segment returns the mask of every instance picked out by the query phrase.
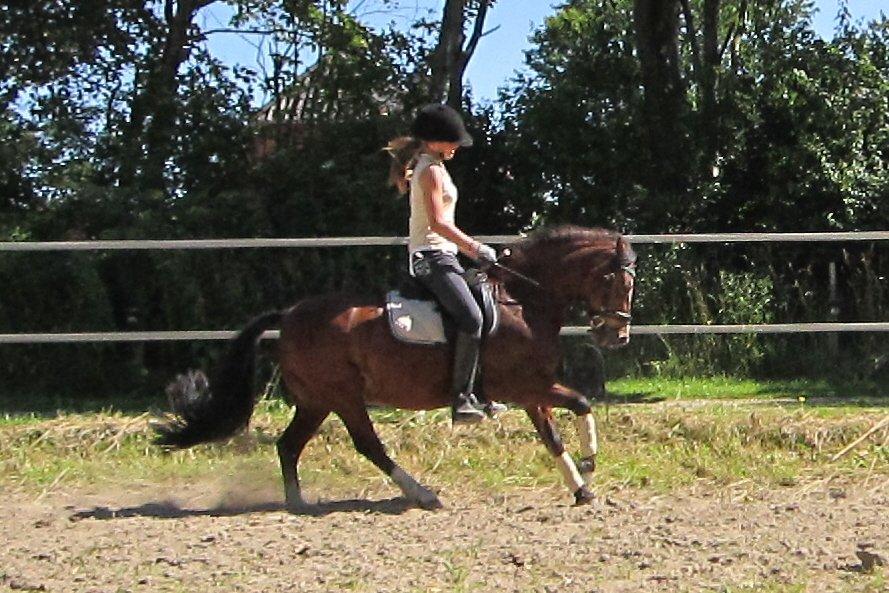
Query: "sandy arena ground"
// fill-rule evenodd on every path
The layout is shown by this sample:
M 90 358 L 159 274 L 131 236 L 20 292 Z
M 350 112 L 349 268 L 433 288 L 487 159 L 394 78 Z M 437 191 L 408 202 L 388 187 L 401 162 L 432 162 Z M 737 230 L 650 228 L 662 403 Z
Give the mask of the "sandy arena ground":
M 889 486 L 882 475 L 866 483 L 846 486 L 819 483 L 767 491 L 745 490 L 744 483 L 718 490 L 704 486 L 661 496 L 629 490 L 605 496 L 593 506 L 572 507 L 565 491 L 546 488 L 487 498 L 476 494 L 464 505 L 458 504 L 458 491 L 440 491 L 446 509 L 432 512 L 407 507 L 394 488 L 373 492 L 331 493 L 308 514 L 294 515 L 283 510 L 279 494 L 268 484 L 256 490 L 193 484 L 175 498 L 157 490 L 115 494 L 52 493 L 37 501 L 5 498 L 0 507 L 5 542 L 0 553 L 0 590 L 68 592 L 139 592 L 424 591 L 559 592 L 735 591 L 889 592 L 889 566 L 869 571 L 873 553 L 885 560 L 889 542 Z

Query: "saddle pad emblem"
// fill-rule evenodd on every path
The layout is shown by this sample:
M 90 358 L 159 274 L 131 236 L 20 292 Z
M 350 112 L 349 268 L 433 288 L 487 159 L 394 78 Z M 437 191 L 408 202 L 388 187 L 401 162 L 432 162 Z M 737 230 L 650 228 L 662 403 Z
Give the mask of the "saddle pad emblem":
M 444 325 L 437 304 L 432 301 L 409 299 L 405 298 L 397 291 L 392 291 L 387 294 L 386 303 L 387 316 L 390 328 L 393 334 L 398 340 L 413 344 L 423 344 L 430 345 L 446 343 Z
M 394 321 L 402 331 L 410 333 L 413 325 L 413 318 L 409 315 L 402 315 L 395 318 Z

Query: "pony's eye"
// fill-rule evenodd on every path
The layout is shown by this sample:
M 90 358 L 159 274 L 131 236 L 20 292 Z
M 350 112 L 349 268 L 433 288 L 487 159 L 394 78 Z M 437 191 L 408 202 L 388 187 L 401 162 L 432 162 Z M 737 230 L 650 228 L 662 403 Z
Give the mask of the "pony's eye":
M 604 280 L 609 281 L 613 280 L 615 276 L 615 273 L 610 273 L 603 276 L 603 278 Z

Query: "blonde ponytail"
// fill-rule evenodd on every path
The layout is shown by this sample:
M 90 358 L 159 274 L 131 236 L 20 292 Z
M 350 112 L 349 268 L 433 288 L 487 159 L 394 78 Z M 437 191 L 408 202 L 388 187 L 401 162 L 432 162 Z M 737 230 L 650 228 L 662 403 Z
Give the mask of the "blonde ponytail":
M 392 158 L 389 174 L 389 185 L 397 188 L 400 195 L 408 192 L 411 173 L 422 145 L 421 140 L 408 136 L 403 136 L 391 140 L 384 149 Z

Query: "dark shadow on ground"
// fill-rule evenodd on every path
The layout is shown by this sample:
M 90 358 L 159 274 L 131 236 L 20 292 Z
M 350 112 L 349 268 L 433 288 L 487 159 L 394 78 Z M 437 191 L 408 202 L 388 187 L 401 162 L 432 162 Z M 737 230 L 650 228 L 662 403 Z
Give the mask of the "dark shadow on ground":
M 701 401 L 761 400 L 763 404 L 771 402 L 780 405 L 798 405 L 832 407 L 889 407 L 889 386 L 872 380 L 812 379 L 761 380 L 751 379 L 752 385 L 745 391 L 740 391 L 738 386 L 732 384 L 732 378 L 726 379 L 725 390 L 719 385 L 722 378 L 717 377 L 711 386 L 705 378 L 702 386 L 691 388 L 691 392 L 678 396 L 675 389 L 668 382 L 663 393 L 659 393 L 656 386 L 651 389 L 626 393 L 606 391 L 605 395 L 596 398 L 596 402 L 610 404 L 649 404 L 667 401 Z
M 889 406 L 889 388 L 874 381 L 856 381 L 837 379 L 824 379 L 822 380 L 800 380 L 772 381 L 756 390 L 752 395 L 757 397 L 784 398 L 796 399 L 800 403 L 812 406 L 839 407 L 855 406 L 860 407 L 884 407 Z
M 364 513 L 368 512 L 391 515 L 399 515 L 404 513 L 408 510 L 417 507 L 406 499 L 402 497 L 394 497 L 375 501 L 363 499 L 350 499 L 338 501 L 325 501 L 312 504 L 308 504 L 296 509 L 288 509 L 293 514 L 311 516 L 324 516 L 335 513 Z
M 787 405 L 803 405 L 807 407 L 853 407 L 866 408 L 889 407 L 889 397 L 824 397 L 816 396 L 806 398 L 805 402 L 788 402 L 790 403 L 778 402 Z
M 376 513 L 394 515 L 402 514 L 415 506 L 402 496 L 381 500 L 351 499 L 336 501 L 320 501 L 316 503 L 308 503 L 297 508 L 288 508 L 283 502 L 273 501 L 236 505 L 220 505 L 206 509 L 185 507 L 172 501 L 146 503 L 138 506 L 115 508 L 101 506 L 75 512 L 69 518 L 72 522 L 88 519 L 105 520 L 139 517 L 147 517 L 165 519 L 175 519 L 206 516 L 213 517 L 226 517 L 262 513 L 286 511 L 296 515 L 311 516 L 324 516 L 335 513 Z
M 649 404 L 664 401 L 666 397 L 650 392 L 614 393 L 608 391 L 594 400 L 598 403 L 617 404 Z

